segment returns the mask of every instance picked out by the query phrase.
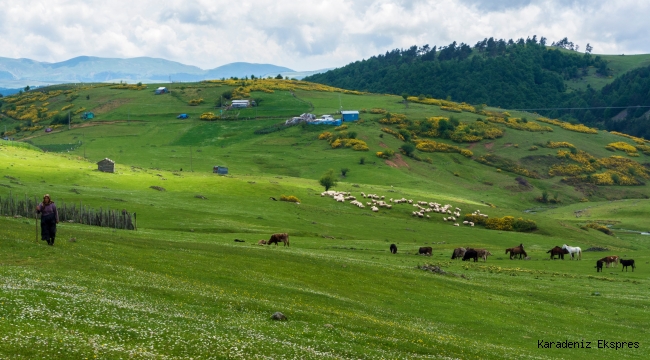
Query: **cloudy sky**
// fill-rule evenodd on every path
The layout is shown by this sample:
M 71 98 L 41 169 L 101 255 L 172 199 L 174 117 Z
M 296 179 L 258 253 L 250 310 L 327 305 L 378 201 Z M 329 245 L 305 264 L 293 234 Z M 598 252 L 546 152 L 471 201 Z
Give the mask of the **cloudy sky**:
M 454 41 L 474 44 L 485 37 L 516 38 L 535 35 L 547 37 L 551 41 L 567 37 L 583 49 L 588 42 L 594 47 L 594 53 L 621 54 L 650 53 L 650 1 L 646 0 L 547 0 L 440 0 L 436 1 L 366 0 L 312 0 L 290 1 L 275 0 L 239 1 L 204 0 L 137 0 L 81 1 L 59 0 L 36 1 L 26 0 L 0 0 L 0 57 L 29 58 L 41 61 L 55 62 L 82 55 L 109 57 L 160 57 L 207 69 L 237 61 L 271 63 L 299 70 L 312 70 L 339 66 L 392 49 L 426 44 L 442 46 Z

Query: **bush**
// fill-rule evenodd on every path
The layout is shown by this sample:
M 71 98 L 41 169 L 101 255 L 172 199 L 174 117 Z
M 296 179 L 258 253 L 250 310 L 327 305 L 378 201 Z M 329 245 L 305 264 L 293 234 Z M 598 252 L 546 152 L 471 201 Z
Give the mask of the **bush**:
M 337 181 L 334 175 L 334 171 L 331 169 L 322 175 L 322 176 L 319 181 L 320 185 L 324 186 L 325 187 L 325 191 L 327 191 L 332 187 L 336 186 L 337 182 Z
M 389 159 L 393 157 L 395 152 L 391 149 L 387 149 L 379 153 L 378 151 L 376 154 L 376 156 L 384 159 Z
M 614 236 L 614 234 L 610 229 L 605 226 L 595 223 L 589 223 L 585 225 L 585 227 L 597 230 L 602 232 L 608 235 L 613 236 Z
M 513 230 L 513 224 L 515 220 L 513 216 L 505 216 L 502 218 L 491 218 L 487 219 L 485 223 L 485 227 L 492 230 L 511 231 Z
M 528 232 L 532 231 L 537 230 L 537 226 L 535 222 L 533 220 L 527 219 L 519 218 L 513 222 L 512 226 L 514 230 L 514 231 L 521 232 Z
M 346 175 L 349 171 L 349 169 L 347 168 L 342 168 L 341 171 L 342 176 L 345 177 L 346 177 Z
M 414 144 L 409 142 L 408 142 L 401 145 L 400 150 L 406 155 L 410 157 L 412 156 L 416 148 Z
M 362 165 L 366 164 L 365 163 L 365 157 L 361 157 L 359 160 L 359 164 Z
M 289 196 L 281 195 L 280 200 L 281 201 L 291 202 L 295 203 L 299 203 L 301 202 L 300 199 L 295 196 L 291 195 Z

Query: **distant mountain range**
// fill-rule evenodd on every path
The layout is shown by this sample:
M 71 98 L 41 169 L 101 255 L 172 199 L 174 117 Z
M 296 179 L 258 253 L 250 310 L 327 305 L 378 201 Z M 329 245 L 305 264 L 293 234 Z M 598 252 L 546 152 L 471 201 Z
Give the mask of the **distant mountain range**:
M 288 68 L 269 64 L 260 64 L 241 62 L 230 63 L 213 69 L 206 70 L 193 66 L 158 58 L 143 57 L 123 59 L 80 56 L 65 61 L 54 63 L 40 62 L 29 59 L 22 59 L 0 58 L 0 88 L 12 89 L 21 88 L 28 85 L 33 86 L 40 86 L 49 84 L 83 82 L 113 82 L 120 81 L 149 83 L 173 81 L 187 82 L 214 79 L 249 76 L 253 75 L 263 77 L 281 75 L 300 79 L 304 77 L 322 71 L 314 71 L 298 72 Z

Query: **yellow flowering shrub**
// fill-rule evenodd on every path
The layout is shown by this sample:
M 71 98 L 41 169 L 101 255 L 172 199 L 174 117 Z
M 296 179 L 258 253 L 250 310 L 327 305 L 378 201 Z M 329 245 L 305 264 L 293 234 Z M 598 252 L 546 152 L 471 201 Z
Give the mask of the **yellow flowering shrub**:
M 76 105 L 72 104 L 68 104 L 70 105 L 67 105 L 61 108 L 61 111 L 65 111 L 70 109 L 74 107 Z M 45 104 L 41 105 L 44 106 L 45 106 Z
M 550 119 L 541 117 L 536 119 L 538 121 L 555 125 L 559 126 L 566 130 L 584 133 L 591 134 L 598 134 L 598 129 L 588 127 L 582 124 L 576 124 L 576 125 L 565 122 L 555 119 Z
M 623 142 L 615 142 L 607 145 L 607 147 L 609 147 L 614 148 L 614 149 L 623 151 L 629 154 L 636 153 L 637 153 L 637 148 L 627 143 Z
M 572 164 L 564 165 L 560 165 L 556 164 L 551 167 L 549 171 L 549 176 L 576 176 L 585 172 L 585 169 L 580 165 Z
M 231 86 L 237 87 L 233 93 L 233 98 L 236 92 L 239 94 L 248 94 L 253 91 L 272 93 L 276 90 L 283 91 L 290 91 L 292 92 L 296 90 L 328 92 L 338 92 L 346 94 L 358 95 L 367 94 L 364 92 L 342 89 L 320 84 L 302 81 L 278 79 L 268 79 L 240 80 L 228 79 L 226 80 L 210 80 L 204 81 L 204 83 Z
M 391 149 L 387 149 L 385 150 L 380 152 L 376 152 L 376 156 L 380 158 L 387 159 L 391 159 L 389 158 L 393 157 L 395 152 Z
M 199 99 L 193 99 L 189 100 L 188 104 L 191 106 L 197 106 L 203 103 L 205 101 L 201 98 L 197 98 Z
M 545 147 L 554 149 L 557 148 L 574 148 L 576 147 L 572 144 L 567 142 L 554 142 L 549 140 L 545 145 Z
M 380 108 L 372 108 L 369 112 L 372 114 L 386 114 L 387 112 L 387 110 Z
M 213 113 L 211 112 L 205 112 L 207 113 L 203 113 L 200 117 L 200 120 L 211 121 L 213 121 L 218 119 L 220 118 Z
M 605 168 L 617 171 L 619 173 L 642 177 L 646 179 L 650 179 L 649 170 L 645 167 L 639 163 L 633 160 L 624 157 L 618 156 L 610 156 L 612 157 L 598 159 L 598 164 Z
M 485 119 L 490 122 L 502 124 L 510 128 L 523 131 L 538 132 L 551 132 L 554 130 L 550 127 L 541 125 L 532 121 L 524 122 L 522 119 L 509 117 L 509 118 L 490 116 Z
M 513 216 L 505 216 L 502 218 L 495 217 L 491 218 L 488 218 L 485 223 L 485 226 L 487 229 L 505 231 L 513 231 L 513 224 L 515 220 Z
M 528 177 L 533 178 L 540 178 L 540 175 L 534 171 L 528 170 L 518 163 L 512 160 L 500 157 L 494 154 L 486 154 L 475 159 L 478 162 L 490 166 L 497 168 L 497 172 L 501 172 L 501 169 L 507 170 L 507 171 Z
M 615 135 L 625 137 L 630 139 L 634 141 L 635 143 L 643 145 L 645 143 L 650 141 L 643 139 L 645 138 L 641 138 L 626 134 L 614 131 L 610 131 L 610 133 Z
M 324 132 L 320 134 L 319 133 L 318 139 L 321 140 L 326 140 L 331 138 L 332 137 L 332 133 L 328 132 Z
M 458 108 L 459 107 L 445 106 L 441 106 L 440 109 L 446 111 L 460 113 L 462 113 L 462 109 Z
M 86 111 L 86 108 L 84 107 L 82 107 L 78 109 L 73 112 L 74 115 L 76 115 L 85 111 Z
M 289 196 L 281 195 L 280 200 L 281 201 L 292 202 L 296 203 L 300 203 L 301 202 L 300 199 L 295 196 L 291 195 Z
M 407 119 L 406 115 L 402 114 L 394 113 L 387 113 L 385 118 L 382 118 L 382 119 L 378 121 L 383 124 L 403 124 Z
M 334 131 L 340 131 L 348 129 L 348 125 L 345 124 L 340 126 L 335 127 Z
M 472 157 L 473 153 L 469 150 L 460 148 L 456 146 L 446 144 L 430 140 L 415 140 L 416 148 L 421 151 L 426 152 L 440 152 L 455 153 L 459 153 L 464 156 L 468 157 Z
M 393 130 L 389 128 L 381 128 L 381 131 L 392 135 L 399 139 L 403 141 L 405 141 L 405 138 L 400 134 L 396 131 Z

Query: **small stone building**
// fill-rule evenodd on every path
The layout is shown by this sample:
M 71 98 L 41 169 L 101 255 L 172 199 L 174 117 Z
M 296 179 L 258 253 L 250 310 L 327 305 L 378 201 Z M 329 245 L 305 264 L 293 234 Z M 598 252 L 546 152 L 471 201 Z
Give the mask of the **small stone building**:
M 105 158 L 97 163 L 99 171 L 113 173 L 115 172 L 115 163 L 112 159 Z

